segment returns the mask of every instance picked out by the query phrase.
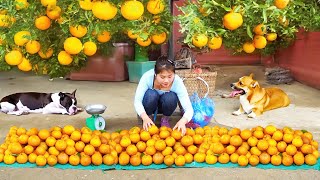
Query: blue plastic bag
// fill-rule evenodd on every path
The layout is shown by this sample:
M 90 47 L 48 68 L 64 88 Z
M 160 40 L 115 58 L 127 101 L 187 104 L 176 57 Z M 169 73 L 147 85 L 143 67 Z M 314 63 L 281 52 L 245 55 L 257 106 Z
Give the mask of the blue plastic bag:
M 200 125 L 201 127 L 206 126 L 210 122 L 214 115 L 215 111 L 215 105 L 212 99 L 211 99 L 206 96 L 202 98 L 200 98 L 196 92 L 190 97 L 190 99 L 194 112 L 191 122 Z

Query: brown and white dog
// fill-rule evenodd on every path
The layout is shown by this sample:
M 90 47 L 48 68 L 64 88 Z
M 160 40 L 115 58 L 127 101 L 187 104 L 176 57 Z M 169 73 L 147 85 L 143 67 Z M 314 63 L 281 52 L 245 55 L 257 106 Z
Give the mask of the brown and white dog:
M 230 95 L 223 95 L 222 97 L 239 97 L 240 101 L 240 108 L 232 113 L 234 115 L 239 115 L 244 113 L 248 114 L 248 117 L 253 118 L 262 114 L 263 112 L 274 109 L 289 106 L 290 102 L 288 95 L 280 89 L 275 87 L 269 88 L 262 88 L 257 81 L 253 79 L 253 73 L 248 76 L 239 77 L 239 81 L 231 84 L 230 85 L 233 90 Z
M 31 113 L 54 114 L 66 114 L 71 115 L 76 114 L 79 109 L 77 106 L 77 100 L 75 96 L 76 90 L 71 93 L 60 92 L 56 93 L 50 93 L 28 92 L 16 93 L 3 97 L 0 102 L 0 111 L 8 114 L 17 115 L 27 114 Z

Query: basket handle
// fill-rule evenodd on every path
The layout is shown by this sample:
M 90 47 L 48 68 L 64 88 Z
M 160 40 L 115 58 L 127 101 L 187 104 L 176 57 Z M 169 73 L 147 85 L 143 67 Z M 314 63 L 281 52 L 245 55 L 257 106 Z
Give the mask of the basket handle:
M 198 77 L 195 78 L 201 81 L 206 85 L 207 89 L 207 91 L 203 98 L 206 98 L 208 95 L 210 90 L 209 87 L 208 83 L 202 78 L 198 76 Z M 183 78 L 182 81 L 183 81 L 187 78 Z

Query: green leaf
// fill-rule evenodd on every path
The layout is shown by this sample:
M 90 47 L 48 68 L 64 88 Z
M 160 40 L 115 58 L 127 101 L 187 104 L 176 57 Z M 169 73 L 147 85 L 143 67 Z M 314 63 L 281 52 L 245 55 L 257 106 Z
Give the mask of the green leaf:
M 247 29 L 247 35 L 252 39 L 253 39 L 253 35 L 251 29 L 252 28 L 248 25 L 246 29 Z

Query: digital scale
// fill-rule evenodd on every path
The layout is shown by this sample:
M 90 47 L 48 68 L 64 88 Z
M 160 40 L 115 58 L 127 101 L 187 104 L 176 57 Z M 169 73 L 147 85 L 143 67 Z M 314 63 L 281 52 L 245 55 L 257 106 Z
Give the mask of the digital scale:
M 91 104 L 93 105 L 89 105 L 85 106 L 85 109 L 87 113 L 91 115 L 91 117 L 86 118 L 86 125 L 89 129 L 94 130 L 104 130 L 105 128 L 105 119 L 99 114 L 103 114 L 105 111 L 107 107 L 105 105 L 99 104 Z

